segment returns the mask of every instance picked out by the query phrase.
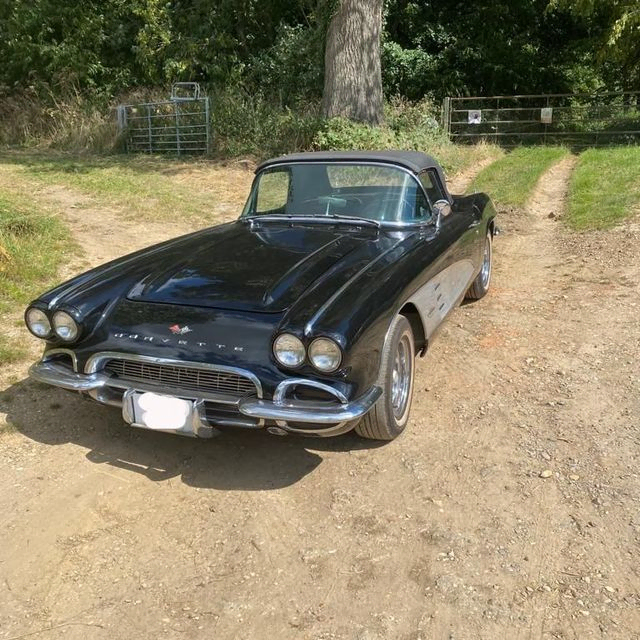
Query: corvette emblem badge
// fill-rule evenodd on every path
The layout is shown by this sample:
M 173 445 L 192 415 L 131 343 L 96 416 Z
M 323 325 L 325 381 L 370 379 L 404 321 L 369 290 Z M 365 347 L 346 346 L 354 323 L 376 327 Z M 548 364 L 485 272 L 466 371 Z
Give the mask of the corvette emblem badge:
M 169 330 L 175 335 L 184 335 L 192 331 L 193 330 L 186 325 L 182 327 L 177 324 L 175 324 L 171 326 L 170 325 Z

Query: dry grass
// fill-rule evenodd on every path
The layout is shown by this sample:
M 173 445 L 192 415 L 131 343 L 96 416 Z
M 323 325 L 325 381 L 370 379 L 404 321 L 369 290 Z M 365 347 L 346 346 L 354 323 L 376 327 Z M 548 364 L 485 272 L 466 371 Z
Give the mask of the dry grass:
M 79 194 L 84 205 L 94 207 L 107 206 L 119 210 L 124 219 L 167 221 L 188 221 L 201 225 L 211 224 L 222 215 L 239 215 L 248 194 L 253 176 L 254 161 L 234 161 L 226 163 L 203 160 L 186 161 L 156 156 L 131 156 L 81 157 L 62 153 L 23 151 L 6 151 L 0 154 L 0 165 L 6 171 L 12 173 L 16 182 L 39 187 L 64 187 Z

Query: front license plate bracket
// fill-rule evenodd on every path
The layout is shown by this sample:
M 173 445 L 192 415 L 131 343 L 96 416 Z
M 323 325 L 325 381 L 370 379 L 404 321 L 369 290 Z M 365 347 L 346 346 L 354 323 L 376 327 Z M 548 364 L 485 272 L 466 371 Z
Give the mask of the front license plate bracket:
M 123 420 L 131 426 L 156 431 L 161 431 L 196 437 L 212 437 L 218 430 L 205 423 L 202 419 L 205 403 L 201 400 L 187 400 L 173 396 L 133 390 L 126 390 L 123 396 L 122 411 Z

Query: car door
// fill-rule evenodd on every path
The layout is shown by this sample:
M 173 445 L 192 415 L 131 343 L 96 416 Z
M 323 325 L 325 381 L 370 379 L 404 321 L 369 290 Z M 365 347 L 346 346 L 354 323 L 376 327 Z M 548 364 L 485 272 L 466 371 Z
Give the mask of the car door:
M 479 219 L 475 214 L 471 200 L 452 198 L 447 194 L 436 171 L 429 169 L 420 174 L 419 178 L 428 199 L 429 208 L 433 211 L 433 204 L 441 199 L 453 204 L 450 215 L 441 217 L 436 235 L 428 240 L 432 257 L 437 253 L 437 257 L 426 269 L 427 282 L 409 300 L 415 304 L 421 315 L 427 336 L 431 336 L 456 304 L 463 297 L 475 275 L 477 260 L 477 232 Z

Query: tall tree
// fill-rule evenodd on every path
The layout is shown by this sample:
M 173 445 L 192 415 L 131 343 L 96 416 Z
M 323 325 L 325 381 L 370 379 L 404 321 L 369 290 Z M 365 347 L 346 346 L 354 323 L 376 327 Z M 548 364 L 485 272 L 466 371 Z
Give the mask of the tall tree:
M 374 124 L 380 123 L 383 118 L 383 103 L 380 56 L 380 37 L 381 33 L 383 0 L 339 0 L 328 27 L 325 54 L 325 75 L 323 99 L 323 114 L 327 117 L 342 116 L 353 120 Z

